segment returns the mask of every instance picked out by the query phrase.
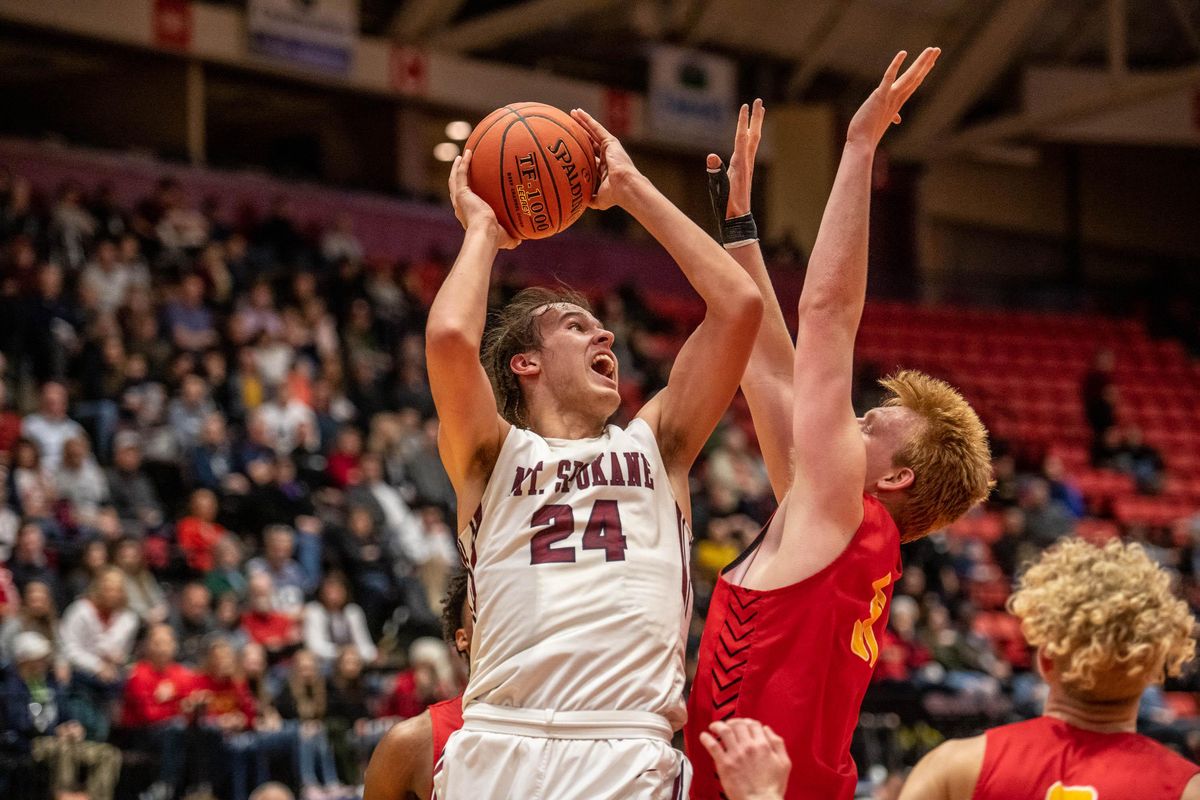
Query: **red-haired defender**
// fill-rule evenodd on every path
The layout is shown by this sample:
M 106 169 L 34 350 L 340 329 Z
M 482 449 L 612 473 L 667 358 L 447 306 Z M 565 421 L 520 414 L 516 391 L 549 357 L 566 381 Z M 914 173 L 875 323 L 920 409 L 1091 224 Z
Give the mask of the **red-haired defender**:
M 749 219 L 750 175 L 763 115 L 761 104 L 742 112 L 726 186 L 718 157 L 708 157 L 725 242 L 741 266 L 759 283 L 768 311 L 742 382 L 780 507 L 761 537 L 721 575 L 711 601 L 689 706 L 688 753 L 696 768 L 691 797 L 714 800 L 724 795 L 712 761 L 700 743 L 700 733 L 731 716 L 756 718 L 783 736 L 792 764 L 787 799 L 848 800 L 854 793 L 857 772 L 848 748 L 876 659 L 893 587 L 900 574 L 899 545 L 950 522 L 987 494 L 991 473 L 986 430 L 961 396 L 945 383 L 909 370 L 883 382 L 892 398 L 857 420 L 850 402 L 854 340 L 865 299 L 871 174 L 874 152 L 883 135 L 933 65 L 939 51 L 929 48 L 898 78 L 904 54 L 896 56 L 881 83 L 850 122 L 846 145 L 809 265 L 799 305 L 798 336 L 794 352 Z

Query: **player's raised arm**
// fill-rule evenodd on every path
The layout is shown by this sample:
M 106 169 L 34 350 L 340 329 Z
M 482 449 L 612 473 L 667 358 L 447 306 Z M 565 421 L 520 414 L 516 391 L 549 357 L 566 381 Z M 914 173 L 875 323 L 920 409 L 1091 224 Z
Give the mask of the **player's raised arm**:
M 716 154 L 708 155 L 709 190 L 725 248 L 754 281 L 763 300 L 763 317 L 750 358 L 741 380 L 741 387 L 748 403 L 771 484 L 777 501 L 781 501 L 792 484 L 792 380 L 794 347 L 766 267 L 751 213 L 751 191 L 754 165 L 765 113 L 762 100 L 756 100 L 752 107 L 743 104 L 739 114 L 733 153 L 727 169 Z
M 486 320 L 488 290 L 492 265 L 499 249 L 513 248 L 517 244 L 498 223 L 493 210 L 468 187 L 467 178 L 472 153 L 468 149 L 452 166 L 449 183 L 454 212 L 465 230 L 462 249 L 431 305 L 426 331 L 426 352 L 430 386 L 440 421 L 439 452 L 460 500 L 460 508 L 471 504 L 462 497 L 474 478 L 485 477 L 508 430 L 508 424 L 499 416 L 491 384 L 480 360 L 480 349 Z
M 862 497 L 867 466 L 864 436 L 873 420 L 857 421 L 851 403 L 854 340 L 864 306 L 866 289 L 871 175 L 875 150 L 890 124 L 900 122 L 899 110 L 920 84 L 941 52 L 935 48 L 926 49 L 902 76 L 896 77 L 907 53 L 901 52 L 893 59 L 882 80 L 851 121 L 843 154 L 810 260 L 799 304 L 799 317 L 795 359 L 793 421 L 795 457 L 794 501 L 806 509 L 819 509 L 819 524 L 788 527 L 848 538 L 859 526 L 863 513 Z M 912 470 L 904 469 L 885 479 L 899 482 L 912 480 Z
M 659 192 L 635 167 L 618 140 L 585 112 L 577 110 L 572 114 L 589 132 L 600 150 L 603 182 L 592 204 L 603 209 L 617 203 L 632 215 L 669 252 L 706 305 L 705 317 L 677 355 L 666 388 L 645 406 L 639 415 L 655 429 L 657 440 L 673 482 L 686 481 L 686 473 L 733 397 L 749 357 L 762 315 L 762 301 L 752 280 L 732 263 L 726 251 Z M 686 487 L 675 486 L 677 497 L 687 498 Z

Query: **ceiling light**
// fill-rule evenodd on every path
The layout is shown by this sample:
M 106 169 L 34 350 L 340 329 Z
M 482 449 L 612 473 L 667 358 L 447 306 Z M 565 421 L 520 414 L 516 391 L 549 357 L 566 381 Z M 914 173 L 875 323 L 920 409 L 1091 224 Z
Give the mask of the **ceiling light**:
M 469 122 L 462 120 L 458 120 L 448 123 L 445 129 L 445 135 L 450 139 L 456 141 L 461 141 L 467 139 L 472 131 L 472 127 Z
M 433 157 L 439 161 L 446 162 L 453 161 L 460 153 L 460 149 L 458 145 L 452 142 L 443 142 L 436 145 L 433 149 Z

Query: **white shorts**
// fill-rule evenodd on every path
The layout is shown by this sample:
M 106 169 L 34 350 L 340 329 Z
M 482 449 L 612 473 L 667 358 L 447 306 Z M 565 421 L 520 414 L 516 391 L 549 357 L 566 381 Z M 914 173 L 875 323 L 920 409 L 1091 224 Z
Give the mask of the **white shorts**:
M 623 712 L 547 712 L 497 708 L 476 703 L 465 709 L 463 728 L 449 737 L 441 761 L 435 768 L 433 797 L 440 800 L 679 800 L 687 797 L 690 783 L 690 766 L 682 752 L 670 746 L 671 727 L 658 715 Z

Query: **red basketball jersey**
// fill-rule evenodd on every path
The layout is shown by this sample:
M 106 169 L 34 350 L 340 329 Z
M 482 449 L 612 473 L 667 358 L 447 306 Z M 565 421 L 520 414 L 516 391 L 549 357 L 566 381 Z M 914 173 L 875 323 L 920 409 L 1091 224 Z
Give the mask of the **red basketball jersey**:
M 899 531 L 885 508 L 874 497 L 864 496 L 864 518 L 848 547 L 832 563 L 813 576 L 784 588 L 762 591 L 732 585 L 724 576 L 760 544 L 762 536 L 720 577 L 712 597 L 701 644 L 697 671 L 689 700 L 689 717 L 686 729 L 687 752 L 694 769 L 692 800 L 715 800 L 724 796 L 712 760 L 697 738 L 711 722 L 736 716 L 758 719 L 784 738 L 792 764 L 787 800 L 841 800 L 853 797 L 857 778 L 850 746 L 860 707 L 874 667 L 894 585 L 900 574 Z
M 1011 800 L 1016 797 L 1040 800 L 1179 800 L 1189 780 L 1200 771 L 1200 767 L 1145 736 L 1134 733 L 1098 733 L 1077 728 L 1053 717 L 1043 717 L 987 730 L 985 755 L 973 800 Z
M 463 725 L 462 694 L 451 699 L 433 704 L 428 708 L 432 725 L 433 751 L 433 764 L 436 772 L 436 766 L 441 759 L 445 744 L 452 733 L 460 729 Z

